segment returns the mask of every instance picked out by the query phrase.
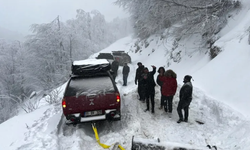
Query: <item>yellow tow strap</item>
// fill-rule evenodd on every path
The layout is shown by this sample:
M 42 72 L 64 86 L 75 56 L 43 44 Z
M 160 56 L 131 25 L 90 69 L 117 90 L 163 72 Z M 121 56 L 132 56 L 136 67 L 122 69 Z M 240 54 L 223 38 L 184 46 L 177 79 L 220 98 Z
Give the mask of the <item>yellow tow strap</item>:
M 106 144 L 101 143 L 98 135 L 97 129 L 95 125 L 95 124 L 92 123 L 92 127 L 95 134 L 96 139 L 99 145 L 105 149 L 107 149 L 111 146 L 108 145 L 104 145 Z M 119 144 L 118 147 L 122 150 L 126 150 Z

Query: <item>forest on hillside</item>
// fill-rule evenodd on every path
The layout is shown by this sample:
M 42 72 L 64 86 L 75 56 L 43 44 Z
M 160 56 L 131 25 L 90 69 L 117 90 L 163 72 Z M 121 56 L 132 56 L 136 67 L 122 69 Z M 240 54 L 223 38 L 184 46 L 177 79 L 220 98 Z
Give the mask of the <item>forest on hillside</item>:
M 55 17 L 55 19 L 48 23 L 38 24 L 32 24 L 30 29 L 33 34 L 27 35 L 24 42 L 13 40 L 0 39 L 0 77 L 0 123 L 6 120 L 16 114 L 18 110 L 17 108 L 22 108 L 27 112 L 32 111 L 36 106 L 35 102 L 27 101 L 31 96 L 38 95 L 45 95 L 49 93 L 51 89 L 55 88 L 64 83 L 68 80 L 71 68 L 72 61 L 86 59 L 92 54 L 99 51 L 119 39 L 128 35 L 131 31 L 129 19 L 124 19 L 116 18 L 109 22 L 106 21 L 104 16 L 98 11 L 94 10 L 90 12 L 85 12 L 84 10 L 78 9 L 76 12 L 76 18 L 68 20 L 65 22 L 60 22 L 60 16 Z
M 166 49 L 166 55 L 169 55 L 167 66 L 171 65 L 171 61 L 178 63 L 181 59 L 181 55 L 185 54 L 183 50 L 178 50 L 179 47 L 185 45 L 185 40 L 196 38 L 199 43 L 195 44 L 199 47 L 197 51 L 204 53 L 209 53 L 211 59 L 215 58 L 222 50 L 221 48 L 214 45 L 214 44 L 220 37 L 219 33 L 227 24 L 229 19 L 232 19 L 242 8 L 240 0 L 167 0 L 116 0 L 115 4 L 125 9 L 130 14 L 131 22 L 134 30 L 134 36 L 137 40 L 134 45 L 135 49 L 134 52 L 139 52 L 144 48 L 148 47 L 153 40 L 151 39 L 152 35 L 158 38 L 158 42 L 165 41 L 165 44 L 171 45 L 172 49 Z M 153 48 L 152 52 L 156 50 Z M 250 31 L 250 26 L 248 30 Z M 250 37 L 249 42 L 250 44 Z
M 31 95 L 47 95 L 49 91 L 66 82 L 70 73 L 72 61 L 88 58 L 92 54 L 105 48 L 115 41 L 126 36 L 133 31 L 135 37 L 141 41 L 146 39 L 152 35 L 158 35 L 162 38 L 166 38 L 166 36 L 174 36 L 176 40 L 175 45 L 178 45 L 178 40 L 189 37 L 194 34 L 199 34 L 202 39 L 202 43 L 204 47 L 208 47 L 208 50 L 221 51 L 213 47 L 213 43 L 218 39 L 217 34 L 227 23 L 227 19 L 231 17 L 231 12 L 240 10 L 241 6 L 239 0 L 144 0 L 118 0 L 114 3 L 120 6 L 130 13 L 130 18 L 122 19 L 117 18 L 110 22 L 107 22 L 102 14 L 96 10 L 89 12 L 79 9 L 76 12 L 76 18 L 63 22 L 60 21 L 60 16 L 55 17 L 55 19 L 48 23 L 31 25 L 32 34 L 27 36 L 24 42 L 16 41 L 9 41 L 4 39 L 0 39 L 0 77 L 1 75 L 0 84 L 0 123 L 6 120 L 17 113 L 18 108 L 22 108 L 27 112 L 32 111 L 36 105 L 29 101 L 26 104 L 26 100 L 31 98 Z M 174 29 L 172 35 L 162 33 L 170 27 Z
M 162 29 L 163 30 L 172 26 L 176 26 L 176 36 L 179 36 L 180 39 L 182 35 L 183 36 L 187 36 L 191 34 L 198 33 L 209 38 L 220 31 L 224 27 L 227 22 L 227 18 L 231 17 L 229 13 L 240 8 L 240 1 L 236 0 L 178 0 L 117 0 L 115 3 L 123 8 L 129 12 L 132 20 L 132 24 L 135 30 L 135 35 L 142 39 L 146 38 L 153 34 L 162 33 Z

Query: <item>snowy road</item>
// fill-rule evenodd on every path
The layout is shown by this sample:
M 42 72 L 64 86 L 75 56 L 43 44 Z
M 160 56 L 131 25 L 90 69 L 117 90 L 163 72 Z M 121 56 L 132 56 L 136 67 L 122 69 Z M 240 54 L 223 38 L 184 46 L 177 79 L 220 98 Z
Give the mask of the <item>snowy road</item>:
M 128 81 L 128 86 L 122 86 L 122 76 L 117 76 L 117 85 L 121 94 L 122 106 L 122 117 L 121 121 L 111 122 L 103 121 L 96 124 L 100 139 L 100 142 L 109 145 L 115 144 L 117 142 L 127 150 L 131 149 L 132 137 L 148 139 L 155 139 L 159 138 L 162 143 L 169 142 L 179 143 L 181 145 L 190 145 L 196 147 L 204 147 L 208 144 L 217 146 L 219 150 L 246 150 L 250 149 L 250 136 L 248 132 L 250 129 L 250 122 L 244 118 L 241 114 L 235 112 L 228 106 L 206 96 L 200 89 L 194 88 L 192 102 L 190 106 L 190 113 L 189 122 L 177 124 L 178 117 L 176 109 L 178 102 L 178 95 L 181 85 L 178 85 L 177 93 L 174 98 L 173 107 L 173 114 L 170 119 L 168 114 L 157 108 L 160 106 L 160 99 L 159 86 L 156 86 L 155 107 L 155 113 L 148 112 L 144 112 L 146 105 L 137 99 L 136 85 L 133 82 L 133 76 L 129 76 Z M 2 143 L 3 148 L 8 147 L 13 147 L 7 150 L 95 150 L 104 150 L 96 141 L 95 135 L 90 123 L 80 124 L 75 127 L 65 125 L 65 118 L 62 114 L 61 103 L 50 105 L 47 104 L 39 109 L 29 114 L 23 116 L 19 124 L 14 123 L 13 126 L 20 126 L 23 122 L 27 125 L 21 142 L 19 138 L 11 143 Z M 195 122 L 196 119 L 204 121 L 206 123 L 202 125 Z M 4 123 L 1 129 L 3 129 Z
M 240 115 L 233 112 L 227 107 L 205 96 L 198 89 L 194 89 L 194 98 L 190 107 L 190 119 L 188 123 L 177 124 L 176 122 L 178 118 L 177 112 L 175 111 L 178 103 L 178 94 L 174 97 L 173 114 L 171 118 L 169 118 L 168 114 L 158 109 L 160 96 L 158 91 L 156 94 L 156 110 L 155 114 L 148 112 L 144 112 L 145 107 L 146 104 L 139 101 L 135 89 L 132 90 L 128 87 L 120 87 L 122 92 L 122 120 L 117 122 L 112 122 L 104 121 L 97 124 L 97 128 L 101 142 L 108 145 L 111 145 L 118 141 L 125 149 L 131 149 L 131 141 L 133 136 L 148 139 L 155 139 L 159 138 L 162 142 L 174 142 L 182 144 L 189 144 L 198 147 L 204 147 L 208 144 L 215 145 L 220 149 L 226 149 L 231 150 L 242 149 L 238 143 L 241 142 L 250 143 L 247 137 L 242 137 L 241 131 L 242 132 L 250 130 L 249 122 L 245 120 L 241 120 Z M 58 131 L 58 150 L 69 150 L 67 149 L 79 150 L 88 149 L 99 150 L 104 149 L 95 141 L 95 137 L 90 123 L 80 124 L 75 127 L 64 125 L 65 120 L 63 116 L 60 124 L 59 122 Z M 202 125 L 195 122 L 196 119 L 202 120 L 206 123 Z

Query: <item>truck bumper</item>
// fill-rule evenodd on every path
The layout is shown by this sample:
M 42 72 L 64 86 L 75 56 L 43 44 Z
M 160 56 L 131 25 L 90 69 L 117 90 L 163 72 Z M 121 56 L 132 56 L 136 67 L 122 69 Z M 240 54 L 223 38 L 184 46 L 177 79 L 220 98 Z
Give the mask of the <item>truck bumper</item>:
M 121 116 L 120 111 L 115 110 L 117 109 L 111 109 L 109 110 L 105 110 L 105 114 L 96 116 L 82 117 L 80 113 L 72 114 L 66 116 L 67 121 L 66 124 L 76 124 L 80 123 L 89 122 L 95 121 L 102 120 L 117 121 L 121 119 Z

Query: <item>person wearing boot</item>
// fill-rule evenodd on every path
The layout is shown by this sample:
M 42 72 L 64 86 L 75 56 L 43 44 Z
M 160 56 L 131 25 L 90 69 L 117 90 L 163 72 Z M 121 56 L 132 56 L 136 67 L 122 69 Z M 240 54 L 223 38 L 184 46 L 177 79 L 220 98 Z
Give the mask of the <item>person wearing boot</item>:
M 173 70 L 169 69 L 164 74 L 164 76 L 160 76 L 159 79 L 159 80 L 163 82 L 162 89 L 162 96 L 165 113 L 166 111 L 171 119 L 172 113 L 172 111 L 173 99 L 177 89 L 177 79 L 176 81 L 177 76 L 175 72 Z
M 149 68 L 144 68 L 144 73 L 142 75 L 142 80 L 141 82 L 143 86 L 143 96 L 144 94 L 143 98 L 146 99 L 146 104 L 147 108 L 146 108 L 145 112 L 148 111 L 149 111 L 149 100 L 150 98 L 152 110 L 151 111 L 152 113 L 156 112 L 154 110 L 155 100 L 154 102 L 155 92 L 155 88 L 156 84 L 154 80 L 154 75 L 156 72 L 156 67 L 152 65 L 153 71 L 149 72 L 148 69 Z
M 111 65 L 111 69 L 113 73 L 113 76 L 114 82 L 117 76 L 117 74 L 119 67 L 119 62 L 116 60 L 114 60 Z
M 138 88 L 137 89 L 139 97 L 139 100 L 142 100 L 143 95 L 142 94 L 142 83 L 141 85 L 142 76 L 144 68 L 144 65 L 140 62 L 137 63 L 138 67 L 136 70 L 135 81 L 136 86 L 138 81 Z
M 180 98 L 178 105 L 177 110 L 179 117 L 179 121 L 178 119 L 177 123 L 180 123 L 184 121 L 184 122 L 188 122 L 189 110 L 189 106 L 192 100 L 192 96 L 193 88 L 191 81 L 192 76 L 188 75 L 187 74 L 184 78 L 184 85 L 181 87 L 179 95 L 179 100 Z M 183 117 L 182 110 L 184 110 L 184 120 Z
M 130 67 L 126 64 L 128 63 L 124 63 L 123 70 L 122 68 L 123 80 L 123 86 L 127 86 L 127 81 L 128 75 L 130 71 Z
M 157 82 L 157 83 L 160 87 L 161 97 L 160 101 L 160 105 L 159 109 L 162 109 L 163 107 L 163 101 L 162 88 L 163 82 L 159 79 L 164 76 L 165 71 L 164 67 L 160 67 L 158 70 L 158 73 L 160 74 L 158 74 L 156 82 Z

